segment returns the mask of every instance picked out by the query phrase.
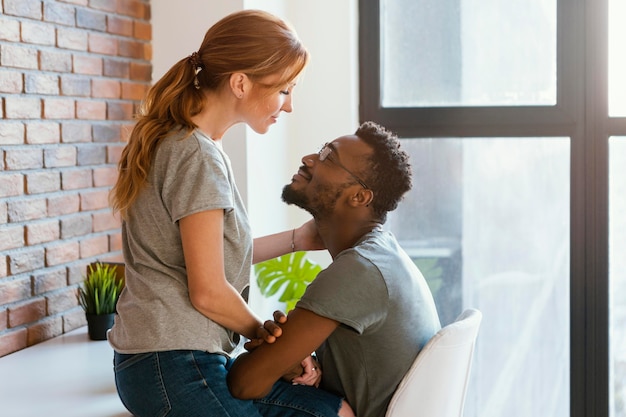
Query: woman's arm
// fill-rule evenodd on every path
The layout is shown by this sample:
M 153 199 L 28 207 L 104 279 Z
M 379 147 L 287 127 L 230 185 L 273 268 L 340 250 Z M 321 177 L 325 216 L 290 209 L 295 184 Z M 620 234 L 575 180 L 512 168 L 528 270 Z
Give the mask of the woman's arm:
M 313 219 L 308 221 L 299 227 L 294 229 L 265 236 L 254 239 L 253 260 L 254 264 L 292 252 L 299 251 L 319 250 L 327 248 L 317 232 L 316 224 Z
M 248 338 L 256 338 L 263 323 L 251 310 L 237 291 L 226 279 L 224 265 L 223 227 L 224 215 L 223 210 L 211 210 L 190 215 L 180 220 L 179 225 L 188 277 L 189 295 L 192 305 L 204 315 L 219 324 L 231 330 Z

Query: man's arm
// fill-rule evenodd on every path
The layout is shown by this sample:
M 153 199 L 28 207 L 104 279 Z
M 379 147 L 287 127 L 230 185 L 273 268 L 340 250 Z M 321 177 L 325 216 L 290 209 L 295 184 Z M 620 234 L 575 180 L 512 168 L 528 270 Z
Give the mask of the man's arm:
M 339 326 L 339 322 L 316 314 L 304 309 L 296 308 L 288 316 L 288 320 L 283 326 L 283 334 L 272 344 L 263 344 L 251 352 L 244 353 L 238 357 L 229 372 L 227 378 L 230 391 L 233 396 L 240 399 L 260 398 L 269 393 L 273 384 L 294 367 L 299 365 L 302 359 L 318 348 L 335 329 Z

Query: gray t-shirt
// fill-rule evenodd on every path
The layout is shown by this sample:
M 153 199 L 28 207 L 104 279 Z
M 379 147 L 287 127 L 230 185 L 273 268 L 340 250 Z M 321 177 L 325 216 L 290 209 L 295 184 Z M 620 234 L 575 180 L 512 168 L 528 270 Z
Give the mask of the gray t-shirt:
M 197 311 L 190 302 L 185 264 L 178 221 L 183 217 L 206 210 L 224 209 L 224 249 L 226 278 L 240 293 L 249 283 L 252 254 L 252 239 L 247 216 L 243 203 L 236 187 L 229 159 L 217 144 L 199 130 L 195 130 L 192 135 L 184 139 L 182 133 L 175 133 L 163 139 L 160 143 L 148 177 L 148 182 L 128 212 L 128 219 L 122 223 L 122 237 L 126 279 L 126 285 L 117 305 L 118 315 L 108 337 L 110 343 L 117 352 L 130 353 L 185 349 L 229 354 L 236 345 L 238 337 Z M 209 252 L 205 256 L 215 256 Z
M 440 323 L 431 293 L 422 275 L 391 233 L 376 228 L 361 239 L 354 247 L 341 252 L 327 269 L 323 270 L 309 286 L 297 307 L 309 310 L 319 315 L 337 320 L 342 323 L 316 352 L 321 363 L 323 374 L 321 387 L 346 398 L 358 417 L 382 417 L 397 386 L 426 342 L 440 329 Z

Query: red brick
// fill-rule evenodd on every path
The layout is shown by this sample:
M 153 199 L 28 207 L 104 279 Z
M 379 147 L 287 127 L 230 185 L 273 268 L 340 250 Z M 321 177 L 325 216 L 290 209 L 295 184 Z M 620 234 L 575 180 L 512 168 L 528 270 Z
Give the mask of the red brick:
M 0 333 L 8 328 L 8 313 L 6 308 L 2 309 L 0 309 Z
M 116 183 L 118 171 L 116 166 L 109 166 L 107 167 L 96 168 L 93 170 L 94 186 L 97 187 L 101 187 L 112 186 Z
M 109 239 L 110 251 L 122 251 L 122 240 L 121 233 L 117 232 L 119 233 L 114 233 L 110 235 L 109 234 Z M 123 261 L 123 257 L 122 257 L 118 260 L 121 262 Z M 121 220 L 120 223 L 121 225 Z
M 60 143 L 60 124 L 53 122 L 31 122 L 26 124 L 26 142 L 29 144 L 41 144 Z
M 89 0 L 57 0 L 60 2 L 78 5 L 87 6 L 89 2 Z
M 41 20 L 42 16 L 42 2 L 39 0 L 4 0 L 4 13 L 8 15 L 12 15 L 22 17 L 24 17 L 36 20 Z
M 112 98 L 117 99 L 121 97 L 121 89 L 120 82 L 115 80 L 103 79 L 93 79 L 92 82 L 92 97 L 97 98 Z
M 5 104 L 6 118 L 11 119 L 37 119 L 41 118 L 41 99 L 35 97 L 15 96 L 7 96 L 5 99 Z
M 147 59 L 146 55 L 145 44 L 142 42 L 131 40 L 122 40 L 124 39 L 118 41 L 118 51 L 119 56 L 140 59 Z
M 109 123 L 105 124 L 93 124 L 93 141 L 98 143 L 115 142 L 120 142 L 120 126 Z
M 50 217 L 71 214 L 79 212 L 80 208 L 80 199 L 78 194 L 63 194 L 61 195 L 53 196 L 48 198 L 48 205 L 47 212 Z
M 27 347 L 27 330 L 24 328 L 18 328 L 20 329 L 11 330 L 4 333 L 0 333 L 0 357 L 16 352 Z
M 26 192 L 30 195 L 49 192 L 60 191 L 60 175 L 57 171 L 46 170 L 44 171 L 39 171 L 26 174 Z
M 57 28 L 57 47 L 64 49 L 68 49 L 82 51 L 87 51 L 88 45 L 88 33 L 82 30 L 66 28 Z
M 132 82 L 122 82 L 122 99 L 135 100 L 142 100 L 145 96 L 148 89 L 147 85 L 140 84 Z
M 89 5 L 91 8 L 105 11 L 110 12 L 115 12 L 117 9 L 117 0 L 90 0 Z
M 99 165 L 103 164 L 106 160 L 106 148 L 102 146 L 83 146 L 78 149 L 78 166 L 93 165 Z
M 91 87 L 90 80 L 84 76 L 70 75 L 61 76 L 61 91 L 63 95 L 70 96 L 77 96 L 86 97 L 90 96 L 91 92 Z
M 133 34 L 136 39 L 146 40 L 149 41 L 152 39 L 152 27 L 149 22 L 135 21 L 134 24 L 134 30 Z
M 14 279 L 6 279 L 0 280 L 0 305 L 12 303 L 24 300 L 31 296 L 31 281 L 29 277 L 22 277 Z
M 75 166 L 77 158 L 76 157 L 76 147 L 70 145 L 58 146 L 60 147 L 49 148 L 44 150 L 44 166 L 47 168 L 60 167 Z
M 121 222 L 110 212 L 99 212 L 93 214 L 93 232 L 100 232 L 117 229 L 121 227 Z
M 106 31 L 106 14 L 94 10 L 88 9 L 77 9 L 76 18 L 76 25 L 77 27 L 89 29 L 104 32 Z
M 63 288 L 67 286 L 67 276 L 66 269 L 62 267 L 54 269 L 46 269 L 44 273 L 36 274 L 33 278 L 33 291 L 34 295 L 38 295 Z M 49 310 L 47 314 L 51 314 Z
M 30 94 L 59 95 L 59 80 L 58 76 L 51 74 L 33 73 L 35 74 L 25 74 L 24 89 L 26 93 Z
M 107 149 L 107 162 L 109 163 L 118 164 L 124 147 L 125 146 L 122 145 L 118 146 L 109 146 Z
M 24 20 L 21 23 L 21 38 L 23 43 L 42 45 L 55 45 L 55 28 L 51 25 L 43 23 Z
M 0 40 L 3 40 L 13 42 L 19 42 L 20 36 L 20 28 L 18 20 L 10 19 L 4 17 L 0 14 Z
M 92 177 L 90 168 L 85 170 L 79 170 L 65 171 L 61 173 L 62 177 L 62 190 L 71 190 L 87 188 L 92 187 Z
M 15 170 L 38 169 L 43 167 L 43 159 L 42 150 L 37 148 L 7 148 L 5 151 L 5 162 L 7 170 Z
M 65 143 L 92 142 L 91 125 L 84 123 L 76 123 L 66 122 L 68 123 L 63 123 L 61 128 L 62 142 Z
M 62 317 L 58 316 L 43 320 L 33 325 L 28 328 L 28 336 L 27 341 L 29 347 L 62 334 L 63 330 L 63 324 Z
M 46 248 L 46 266 L 54 266 L 75 261 L 79 259 L 79 243 L 75 241 L 64 241 L 56 245 L 51 245 Z
M 83 239 L 80 243 L 80 254 L 82 259 L 89 258 L 109 252 L 108 241 L 108 237 L 105 235 Z
M 46 200 L 42 198 L 30 198 L 26 199 L 22 199 L 9 201 L 7 205 L 9 220 L 12 222 L 24 222 L 24 221 L 40 219 L 46 217 Z
M 68 239 L 74 237 L 87 235 L 91 233 L 93 229 L 92 222 L 92 216 L 89 214 L 81 214 L 68 217 L 61 220 L 61 239 Z
M 80 100 L 76 102 L 77 107 L 76 110 L 76 114 L 78 119 L 89 120 L 106 120 L 106 102 L 102 101 L 92 101 Z
M 48 220 L 30 224 L 26 226 L 26 244 L 30 246 L 53 241 L 59 239 L 60 235 L 59 220 Z
M 108 18 L 107 31 L 110 33 L 125 36 L 133 36 L 133 20 L 128 18 L 121 17 L 110 15 Z
M 46 296 L 48 304 L 48 315 L 55 315 L 71 309 L 78 305 L 78 300 L 76 290 L 77 289 L 69 287 L 58 290 L 51 293 Z
M 0 229 L 2 233 L 2 239 L 0 239 L 0 251 L 4 251 L 18 248 L 23 247 L 25 243 L 24 236 L 24 226 L 10 226 L 1 226 Z M 0 302 L 0 305 L 4 303 Z
M 6 202 L 2 201 L 0 201 L 0 225 L 7 224 L 8 222 L 8 211 Z M 2 278 L 7 275 L 3 275 L 3 268 L 6 264 L 6 258 L 2 256 L 0 256 L 0 278 Z
M 113 56 L 118 55 L 118 44 L 116 39 L 110 35 L 106 35 L 94 33 L 90 33 L 88 39 L 88 49 L 90 52 Z
M 67 269 L 68 281 L 68 285 L 73 285 L 81 283 L 85 280 L 87 267 L 91 262 L 84 262 L 86 263 L 79 262 L 68 266 Z
M 43 114 L 45 119 L 73 119 L 75 116 L 75 102 L 73 99 L 63 98 L 43 98 Z
M 3 121 L 0 125 L 0 145 L 17 145 L 25 143 L 25 127 L 23 123 L 15 122 L 11 122 Z
M 130 73 L 130 67 L 129 62 L 117 59 L 109 58 L 104 60 L 104 67 L 103 74 L 108 77 L 120 78 L 127 79 Z
M 96 75 L 102 75 L 103 71 L 103 62 L 102 58 L 97 57 L 93 56 L 88 56 L 74 55 L 74 72 L 79 74 Z
M 140 81 L 151 81 L 152 77 L 152 65 L 148 63 L 144 63 L 130 62 L 130 79 Z
M 81 210 L 83 211 L 103 209 L 108 207 L 108 190 L 103 191 L 101 190 L 97 190 L 95 191 L 85 191 L 80 194 L 81 198 Z
M 8 70 L 10 71 L 0 71 L 0 93 L 22 93 L 23 89 L 23 76 L 21 72 Z
M 20 173 L 2 173 L 0 176 L 0 197 L 6 197 L 23 195 L 25 190 L 24 176 Z
M 118 2 L 118 6 L 117 10 L 119 14 L 127 15 L 133 17 L 146 20 L 150 18 L 150 9 L 148 5 L 139 1 L 126 0 Z
M 55 2 L 45 2 L 44 5 L 43 16 L 44 14 L 44 21 L 69 26 L 73 26 L 75 22 L 75 8 L 71 6 Z
M 107 120 L 133 120 L 133 110 L 134 108 L 133 103 L 127 102 L 108 102 L 107 105 Z
M 8 310 L 9 327 L 12 328 L 37 321 L 45 317 L 46 315 L 46 300 L 43 298 L 35 298 L 9 307 Z
M 63 313 L 63 328 L 66 333 L 75 329 L 86 326 L 86 317 L 85 313 L 83 309 L 79 307 L 67 311 Z
M 64 73 L 71 72 L 72 68 L 72 53 L 58 50 L 43 50 L 39 52 L 40 56 L 40 69 L 44 71 L 49 71 L 60 72 Z
M 4 44 L 0 46 L 0 64 L 4 67 L 12 67 L 30 69 L 38 69 L 38 55 L 37 50 L 33 48 L 29 48 L 13 44 Z

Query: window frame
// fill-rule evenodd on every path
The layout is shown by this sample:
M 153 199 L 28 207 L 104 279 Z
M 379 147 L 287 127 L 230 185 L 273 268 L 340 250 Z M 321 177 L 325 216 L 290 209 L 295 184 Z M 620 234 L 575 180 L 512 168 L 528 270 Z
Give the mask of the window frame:
M 609 416 L 609 354 L 609 333 L 608 206 L 608 141 L 610 136 L 626 136 L 626 118 L 608 118 L 608 0 L 557 1 L 557 89 L 556 106 L 449 107 L 382 108 L 380 74 L 380 0 L 359 0 L 359 121 L 374 120 L 405 138 L 532 137 L 569 137 L 571 142 L 570 209 L 570 416 L 575 417 Z

